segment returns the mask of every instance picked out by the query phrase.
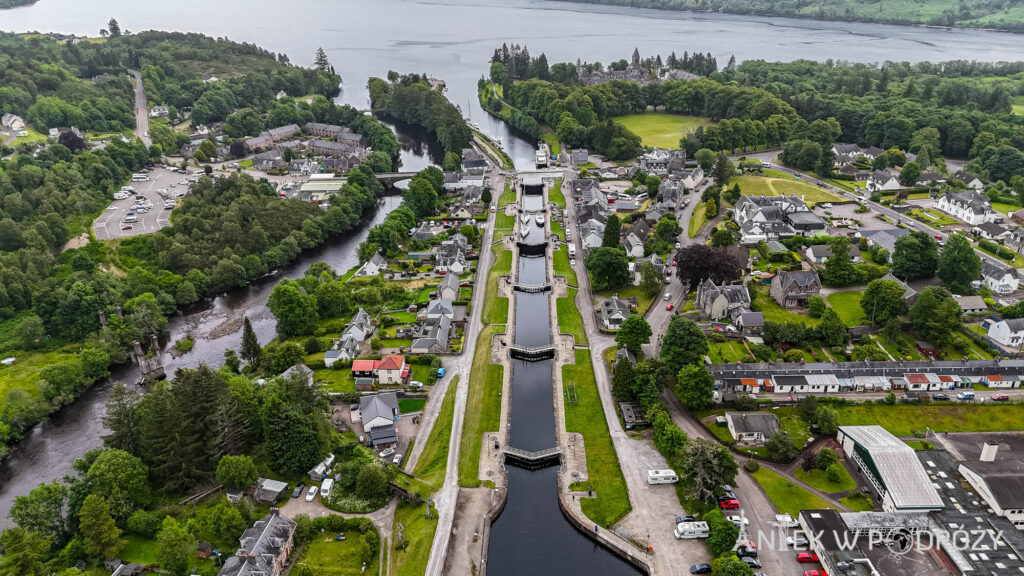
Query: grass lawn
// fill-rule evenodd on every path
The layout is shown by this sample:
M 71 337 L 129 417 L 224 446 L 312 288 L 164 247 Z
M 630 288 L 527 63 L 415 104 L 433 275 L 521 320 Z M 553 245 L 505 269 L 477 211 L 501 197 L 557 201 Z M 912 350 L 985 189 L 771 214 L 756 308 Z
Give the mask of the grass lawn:
M 504 324 L 508 322 L 508 297 L 498 297 L 496 293 L 500 276 L 510 274 L 512 259 L 512 251 L 503 250 L 500 244 L 491 247 L 496 256 L 495 260 L 488 273 L 483 305 L 482 320 L 485 324 Z
M 565 277 L 568 284 L 572 286 L 578 286 L 578 279 L 574 269 L 570 264 L 567 250 L 558 249 L 554 252 L 553 261 L 553 268 L 555 276 L 561 276 Z
M 648 113 L 634 114 L 613 118 L 614 123 L 624 126 L 641 138 L 643 145 L 671 149 L 678 149 L 680 140 L 684 134 L 701 126 L 710 126 L 716 124 L 708 118 L 690 116 L 659 112 L 646 112 Z
M 157 541 L 132 535 L 124 536 L 126 543 L 124 548 L 119 555 L 124 561 L 142 564 L 158 564 L 157 553 L 158 555 L 158 546 Z
M 328 392 L 351 392 L 355 391 L 355 387 L 354 378 L 350 367 L 345 367 L 337 370 L 328 368 L 324 369 L 319 369 L 314 371 L 314 381 L 322 384 L 323 389 Z
M 561 155 L 561 147 L 556 134 L 550 128 L 545 126 L 542 130 L 541 137 L 545 143 L 549 146 L 551 154 L 557 155 Z
M 362 573 L 362 561 L 359 557 L 363 537 L 359 532 L 351 531 L 346 533 L 346 541 L 334 541 L 335 533 L 327 533 L 315 535 L 312 539 L 303 549 L 302 554 L 295 564 L 298 566 L 303 566 L 309 569 L 311 573 L 324 576 L 340 576 L 357 575 Z M 367 573 L 376 573 L 376 555 L 366 569 Z
M 916 350 L 913 340 L 905 335 L 901 335 L 902 342 L 893 342 L 884 336 L 880 334 L 876 336 L 876 341 L 881 344 L 886 351 L 896 359 L 902 358 L 906 360 L 922 360 L 923 358 L 920 353 Z M 905 350 L 905 353 L 901 353 L 901 350 Z
M 796 517 L 801 510 L 834 508 L 817 496 L 774 472 L 767 469 L 762 468 L 752 474 L 754 478 L 766 493 L 779 513 L 787 513 Z
M 553 220 L 550 224 L 551 232 L 558 237 L 559 241 L 564 241 L 564 233 L 562 223 Z
M 863 323 L 865 316 L 864 312 L 860 305 L 863 294 L 861 291 L 849 291 L 847 292 L 839 292 L 829 295 L 826 299 L 842 321 L 848 326 L 857 326 Z
M 581 314 L 575 303 L 575 297 L 578 291 L 573 288 L 568 288 L 568 297 L 556 299 L 556 303 L 559 331 L 564 333 L 573 334 L 576 345 L 588 345 L 588 340 L 584 330 L 583 322 Z
M 420 398 L 400 398 L 398 401 L 399 405 L 399 409 L 402 414 L 404 414 L 422 411 L 427 401 L 426 399 Z
M 942 228 L 946 226 L 954 226 L 959 224 L 960 222 L 935 210 L 929 209 L 920 210 L 920 208 L 906 211 L 907 215 L 934 228 Z
M 827 493 L 832 493 L 856 489 L 856 483 L 843 466 L 840 482 L 834 483 L 828 479 L 825 471 L 820 469 L 815 468 L 808 472 L 798 467 L 795 472 L 795 476 L 802 481 L 817 489 Z
M 498 431 L 500 424 L 501 396 L 503 385 L 503 366 L 489 364 L 492 339 L 495 334 L 505 332 L 504 327 L 485 326 L 480 330 L 471 368 L 467 405 L 473 408 L 466 411 L 460 443 L 459 462 L 459 485 L 469 487 L 479 486 L 479 459 L 483 433 L 487 431 Z
M 739 183 L 742 194 L 756 196 L 795 195 L 804 197 L 806 202 L 810 206 L 820 203 L 842 203 L 848 201 L 836 195 L 816 186 L 801 181 L 779 178 L 750 175 L 746 175 L 733 179 L 731 183 Z
M 915 430 L 923 432 L 927 426 L 936 431 L 962 432 L 973 431 L 1009 431 L 1024 430 L 1024 405 L 1013 404 L 997 405 L 986 405 L 952 404 L 906 405 L 902 404 L 891 406 L 876 404 L 860 404 L 838 408 L 839 425 L 860 425 L 875 424 L 880 425 L 896 436 L 911 436 Z
M 709 343 L 709 356 L 712 362 L 717 364 L 726 363 L 732 363 L 740 361 L 744 356 L 749 354 L 745 346 L 740 342 L 731 340 L 723 343 Z
M 430 519 L 425 518 L 426 503 L 415 506 L 400 501 L 395 512 L 392 542 L 396 544 L 404 540 L 406 546 L 405 550 L 392 549 L 388 574 L 392 576 L 420 576 L 424 573 L 437 526 L 437 512 L 432 507 Z M 398 538 L 401 531 L 402 539 Z
M 510 215 L 504 213 L 504 210 L 499 208 L 496 214 L 495 223 L 495 235 L 499 240 L 501 235 L 497 232 L 502 230 L 509 231 L 513 230 L 516 222 L 516 217 L 514 213 Z
M 865 494 L 857 492 L 846 497 L 840 499 L 840 502 L 854 512 L 861 512 L 873 510 L 873 503 L 871 497 Z
M 992 202 L 991 205 L 993 209 L 997 211 L 1002 213 L 1007 214 L 1020 210 L 1023 206 L 1010 204 L 996 202 Z
M 1019 115 L 1024 115 L 1024 96 L 1012 96 L 1012 113 Z
M 505 206 L 514 202 L 516 196 L 514 188 L 510 185 L 506 183 L 504 190 L 498 200 L 498 207 L 500 208 Z
M 596 491 L 596 497 L 582 500 L 582 509 L 585 515 L 597 524 L 607 527 L 613 524 L 631 510 L 625 483 L 607 425 L 588 351 L 575 350 L 575 365 L 563 365 L 562 370 L 563 387 L 573 382 L 577 399 L 577 404 L 564 403 L 566 430 L 584 435 L 588 476 L 588 482 L 579 482 L 575 489 L 580 490 L 590 486 Z
M 458 375 L 449 384 L 449 385 L 433 427 L 420 455 L 414 470 L 414 475 L 423 481 L 439 488 L 443 483 L 445 478 L 451 437 L 454 412 L 455 393 L 458 383 Z
M 554 186 L 548 191 L 548 200 L 555 203 L 561 207 L 566 208 L 566 202 L 563 194 L 561 190 L 562 179 L 556 179 L 554 182 Z
M 691 216 L 688 226 L 688 237 L 693 238 L 698 234 L 703 225 L 707 222 L 706 211 L 706 204 L 703 202 L 699 202 L 696 206 Z
M 40 371 L 48 366 L 58 363 L 76 356 L 70 353 L 70 345 L 60 350 L 45 352 L 35 352 L 27 353 L 11 351 L 3 354 L 4 357 L 11 356 L 16 358 L 15 363 L 7 367 L 0 366 L 0 412 L 2 412 L 9 391 L 17 389 L 25 390 L 29 396 L 36 398 L 42 393 L 38 385 Z
M 642 286 L 628 286 L 618 290 L 612 290 L 597 292 L 597 295 L 606 298 L 617 295 L 621 298 L 636 298 L 637 302 L 637 313 L 641 315 L 645 314 L 653 303 L 655 296 L 648 296 Z
M 754 309 L 763 313 L 765 320 L 779 323 L 784 322 L 802 322 L 809 326 L 814 326 L 820 323 L 820 319 L 811 318 L 807 315 L 792 313 L 778 305 L 766 292 L 758 292 L 753 302 Z

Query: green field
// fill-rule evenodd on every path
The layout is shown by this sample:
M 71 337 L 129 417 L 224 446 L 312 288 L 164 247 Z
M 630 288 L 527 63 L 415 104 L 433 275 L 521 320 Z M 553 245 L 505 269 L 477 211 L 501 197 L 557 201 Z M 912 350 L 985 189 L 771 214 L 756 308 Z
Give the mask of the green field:
M 695 207 L 690 219 L 688 226 L 688 237 L 692 238 L 696 237 L 700 230 L 707 221 L 706 214 L 706 204 L 703 202 L 699 202 Z
M 432 486 L 439 487 L 443 484 L 445 478 L 453 423 L 455 394 L 459 382 L 457 374 L 449 384 L 435 422 L 414 469 L 414 475 Z
M 554 182 L 554 186 L 548 191 L 548 200 L 555 203 L 561 207 L 566 208 L 566 202 L 563 194 L 561 190 L 562 179 L 556 179 Z
M 809 326 L 814 326 L 820 323 L 820 319 L 815 319 L 803 314 L 796 314 L 785 309 L 780 306 L 765 292 L 758 292 L 755 297 L 753 303 L 753 309 L 762 312 L 766 321 L 770 321 L 779 323 L 788 322 L 802 322 Z
M 863 293 L 859 291 L 849 291 L 847 292 L 839 292 L 829 295 L 826 299 L 828 303 L 835 311 L 842 321 L 848 326 L 857 326 L 863 323 L 865 316 L 864 312 L 860 305 Z
M 554 274 L 557 276 L 562 276 L 566 278 L 566 282 L 571 286 L 578 286 L 578 279 L 575 271 L 570 264 L 567 250 L 563 250 L 559 249 L 554 252 L 553 263 Z
M 642 144 L 646 146 L 671 149 L 678 149 L 680 140 L 684 134 L 699 127 L 716 124 L 708 118 L 697 117 L 659 112 L 647 112 L 613 118 L 614 122 L 625 127 L 641 138 Z
M 861 425 L 878 424 L 896 436 L 910 436 L 916 431 L 924 432 L 927 427 L 936 432 L 999 431 L 1011 431 L 1024 430 L 1024 405 L 1015 404 L 995 405 L 932 404 L 926 405 L 903 405 L 889 406 L 877 404 L 860 404 L 838 408 L 839 425 Z
M 832 493 L 852 490 L 856 489 L 856 482 L 845 468 L 840 465 L 842 469 L 840 482 L 834 483 L 828 479 L 825 471 L 817 468 L 805 472 L 802 468 L 797 468 L 794 474 L 798 479 L 811 486 L 825 493 Z
M 60 362 L 73 356 L 69 348 L 64 351 L 36 352 L 12 352 L 4 353 L 4 357 L 11 356 L 17 358 L 13 365 L 4 367 L 0 365 L 0 412 L 2 412 L 9 392 L 19 389 L 23 390 L 31 397 L 36 398 L 42 393 L 38 385 L 40 371 L 49 366 Z
M 577 402 L 573 405 L 568 398 L 564 402 L 566 431 L 583 434 L 586 453 L 588 481 L 575 483 L 574 490 L 585 490 L 591 486 L 596 494 L 595 498 L 582 499 L 581 506 L 585 515 L 599 525 L 608 527 L 628 513 L 631 509 L 625 483 L 608 428 L 588 351 L 575 350 L 575 365 L 562 366 L 562 383 L 568 392 L 570 382 L 574 385 Z
M 328 392 L 351 392 L 355 391 L 355 385 L 351 370 L 348 366 L 337 370 L 330 368 L 318 369 L 314 371 L 314 381 L 321 384 L 323 389 Z
M 573 335 L 575 344 L 584 346 L 588 345 L 588 340 L 584 330 L 583 322 L 581 314 L 575 303 L 575 297 L 578 289 L 568 288 L 568 297 L 556 299 L 556 305 L 559 331 Z
M 480 330 L 471 368 L 467 406 L 472 408 L 466 410 L 460 442 L 459 463 L 459 482 L 461 486 L 474 487 L 479 486 L 479 460 L 483 433 L 487 431 L 498 431 L 500 424 L 501 397 L 503 386 L 503 366 L 490 364 L 490 356 L 492 339 L 495 334 L 504 333 L 504 327 L 485 326 Z
M 834 508 L 817 496 L 778 474 L 764 467 L 751 474 L 765 492 L 778 512 L 787 513 L 796 517 L 801 510 Z
M 746 175 L 732 180 L 730 184 L 739 184 L 742 194 L 757 196 L 795 195 L 803 198 L 808 205 L 812 206 L 819 203 L 839 203 L 846 202 L 846 200 L 828 191 L 802 181 L 752 175 Z
M 1012 113 L 1019 115 L 1024 115 L 1024 96 L 1012 96 Z
M 729 341 L 721 343 L 709 343 L 709 356 L 712 363 L 720 364 L 721 363 L 732 363 L 740 361 L 743 357 L 749 354 L 743 343 L 738 341 Z
M 1022 206 L 1018 205 L 996 202 L 992 202 L 991 205 L 993 209 L 1004 214 L 1009 214 L 1017 211 L 1022 209 Z
M 314 574 L 325 576 L 345 576 L 362 574 L 362 561 L 360 557 L 360 547 L 363 541 L 363 536 L 359 532 L 351 531 L 346 533 L 346 539 L 342 541 L 334 540 L 335 533 L 318 534 L 302 549 L 302 553 L 295 565 L 306 567 Z M 375 573 L 377 557 L 375 555 L 373 560 L 366 568 L 367 573 Z

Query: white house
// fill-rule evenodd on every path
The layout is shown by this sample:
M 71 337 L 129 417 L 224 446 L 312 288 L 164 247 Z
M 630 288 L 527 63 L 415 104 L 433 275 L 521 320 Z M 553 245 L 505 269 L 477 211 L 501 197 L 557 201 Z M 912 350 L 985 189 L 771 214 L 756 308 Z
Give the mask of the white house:
M 363 396 L 360 401 L 360 413 L 364 430 L 367 434 L 374 428 L 381 426 L 393 426 L 400 416 L 397 397 L 394 392 L 368 396 Z
M 989 200 L 975 189 L 965 191 L 948 193 L 938 199 L 935 205 L 937 209 L 953 216 L 972 226 L 994 221 L 999 215 L 991 206 Z
M 988 336 L 992 339 L 1006 347 L 1020 349 L 1024 343 L 1024 318 L 1018 318 L 1014 319 L 1006 319 L 996 322 L 990 326 Z
M 760 445 L 779 429 L 779 422 L 777 416 L 766 412 L 753 411 L 749 412 L 726 412 L 725 416 L 729 433 L 736 442 Z
M 1015 269 L 1003 267 L 993 263 L 987 259 L 983 259 L 981 275 L 983 284 L 994 292 L 1000 294 L 1008 294 L 1017 290 L 1019 286 L 1019 277 Z
M 833 253 L 831 245 L 827 244 L 820 244 L 818 245 L 813 245 L 807 249 L 805 256 L 808 261 L 817 264 L 822 264 L 832 257 Z M 851 262 L 858 263 L 862 260 L 860 256 L 860 251 L 858 247 L 854 245 L 848 245 L 848 255 Z
M 633 234 L 627 234 L 621 243 L 625 249 L 627 256 L 631 258 L 640 258 L 644 256 L 644 249 L 643 242 Z
M 955 178 L 963 182 L 969 187 L 979 191 L 984 188 L 984 182 L 976 175 L 972 173 L 961 170 L 954 173 L 954 178 Z
M 875 170 L 868 181 L 868 187 L 873 190 L 896 190 L 902 187 L 896 177 L 886 169 L 887 170 Z
M 378 381 L 383 384 L 395 384 L 402 383 L 408 374 L 408 366 L 405 361 L 404 356 L 392 354 L 384 356 L 381 360 L 378 369 Z
M 1009 230 L 993 222 L 985 222 L 976 226 L 972 230 L 972 232 L 979 236 L 986 239 L 998 241 L 1006 238 L 1010 234 Z
M 0 125 L 11 131 L 19 131 L 26 128 L 26 124 L 23 118 L 12 113 L 5 113 L 0 120 Z
M 455 250 L 445 255 L 439 254 L 436 261 L 435 270 L 438 272 L 452 273 L 457 275 L 462 273 L 469 267 L 462 250 Z
M 622 323 L 631 315 L 631 310 L 629 305 L 621 300 L 616 296 L 612 296 L 604 301 L 601 305 L 600 312 L 603 325 L 605 329 L 616 330 L 620 328 Z
M 356 276 L 364 277 L 365 276 L 379 276 L 383 270 L 387 268 L 387 263 L 385 258 L 380 253 L 376 253 L 356 272 Z

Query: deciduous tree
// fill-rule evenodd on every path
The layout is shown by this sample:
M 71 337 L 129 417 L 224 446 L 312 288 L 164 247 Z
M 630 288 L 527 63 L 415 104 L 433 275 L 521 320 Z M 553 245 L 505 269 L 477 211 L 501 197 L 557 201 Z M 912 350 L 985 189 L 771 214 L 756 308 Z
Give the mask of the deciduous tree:
M 869 283 L 861 300 L 860 305 L 865 314 L 867 320 L 877 325 L 882 325 L 904 313 L 906 309 L 906 301 L 904 297 L 904 289 L 900 284 L 891 280 L 877 279 Z
M 643 344 L 649 343 L 652 332 L 650 325 L 643 316 L 633 313 L 622 323 L 620 329 L 616 334 L 615 339 L 616 343 L 623 345 L 632 353 L 637 355 L 641 353 Z
M 942 249 L 938 259 L 937 274 L 938 278 L 955 293 L 965 293 L 970 292 L 972 282 L 979 277 L 982 266 L 980 257 L 974 250 L 966 236 L 958 233 L 949 234 L 946 245 Z
M 95 494 L 90 494 L 84 501 L 79 516 L 79 524 L 81 532 L 85 540 L 85 549 L 90 556 L 104 560 L 113 559 L 125 545 L 125 541 L 120 539 L 121 531 L 116 525 L 114 520 L 111 516 L 109 506 L 104 498 Z
M 230 490 L 240 490 L 248 487 L 255 483 L 258 476 L 256 467 L 253 461 L 249 456 L 243 455 L 225 455 L 220 460 L 217 466 L 216 477 L 218 482 Z
M 701 363 L 703 357 L 709 350 L 707 339 L 704 333 L 693 321 L 678 315 L 673 315 L 662 341 L 660 355 L 661 359 L 672 373 L 678 373 L 684 365 Z
M 677 376 L 675 391 L 678 398 L 686 407 L 693 411 L 699 411 L 707 408 L 713 403 L 714 387 L 714 378 L 703 364 L 689 364 L 682 367 Z

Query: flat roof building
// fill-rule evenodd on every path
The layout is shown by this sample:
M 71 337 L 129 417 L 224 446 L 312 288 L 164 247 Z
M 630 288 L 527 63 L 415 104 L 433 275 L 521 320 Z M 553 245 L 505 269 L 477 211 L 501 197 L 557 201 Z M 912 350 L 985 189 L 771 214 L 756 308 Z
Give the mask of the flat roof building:
M 871 485 L 886 511 L 922 511 L 943 509 L 943 503 L 922 465 L 917 460 L 913 449 L 880 426 L 868 425 L 864 426 L 840 426 L 837 438 L 845 453 Z

